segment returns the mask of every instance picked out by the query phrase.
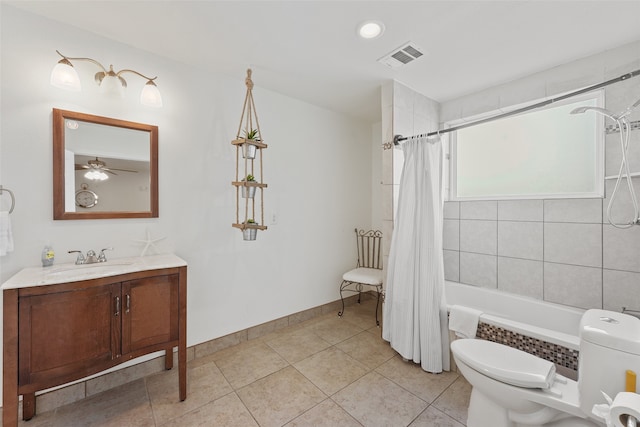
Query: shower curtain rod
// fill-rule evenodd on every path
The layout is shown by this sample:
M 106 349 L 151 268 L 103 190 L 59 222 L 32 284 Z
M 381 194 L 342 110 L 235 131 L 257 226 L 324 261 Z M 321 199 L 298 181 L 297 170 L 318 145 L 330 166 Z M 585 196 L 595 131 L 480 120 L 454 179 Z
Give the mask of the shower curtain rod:
M 566 99 L 592 91 L 618 82 L 627 80 L 640 75 L 640 69 L 610 80 L 594 85 L 557 97 L 501 114 L 476 121 L 463 124 L 449 128 L 439 130 L 424 134 L 415 135 L 410 137 L 405 137 L 401 135 L 395 135 L 393 141 L 393 145 L 399 145 L 399 141 L 404 141 L 410 138 L 421 137 L 427 137 L 439 135 L 446 133 L 489 122 L 535 109 Z M 386 143 L 384 148 L 391 148 L 391 144 Z

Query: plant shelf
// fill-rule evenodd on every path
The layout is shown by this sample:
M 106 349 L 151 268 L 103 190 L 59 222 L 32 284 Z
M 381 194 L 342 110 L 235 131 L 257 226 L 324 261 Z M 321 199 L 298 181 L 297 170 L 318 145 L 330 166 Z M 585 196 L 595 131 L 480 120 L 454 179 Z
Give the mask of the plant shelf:
M 258 224 L 264 224 L 264 189 L 268 187 L 263 181 L 263 150 L 267 148 L 261 133 L 252 93 L 253 83 L 251 79 L 252 70 L 248 68 L 245 82 L 247 89 L 239 126 L 235 139 L 230 142 L 236 149 L 236 168 L 235 179 L 231 183 L 236 191 L 236 217 L 232 227 L 242 230 L 244 240 L 255 240 L 258 230 L 267 230 L 266 226 Z M 245 181 L 248 176 L 254 177 L 256 181 Z M 257 223 L 246 223 L 250 219 Z
M 246 143 L 255 146 L 259 148 L 266 148 L 269 146 L 261 141 L 252 140 L 241 138 L 238 139 L 236 139 L 231 142 L 232 145 L 240 146 Z

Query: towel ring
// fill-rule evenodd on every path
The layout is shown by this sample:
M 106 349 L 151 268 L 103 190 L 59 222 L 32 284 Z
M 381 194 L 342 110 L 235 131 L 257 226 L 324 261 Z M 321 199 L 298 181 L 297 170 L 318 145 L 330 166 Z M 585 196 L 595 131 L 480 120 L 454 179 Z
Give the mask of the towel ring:
M 9 213 L 12 213 L 14 209 L 15 205 L 15 197 L 12 191 L 8 189 L 4 188 L 0 185 L 0 194 L 3 192 L 8 192 L 11 198 L 11 206 L 9 210 Z

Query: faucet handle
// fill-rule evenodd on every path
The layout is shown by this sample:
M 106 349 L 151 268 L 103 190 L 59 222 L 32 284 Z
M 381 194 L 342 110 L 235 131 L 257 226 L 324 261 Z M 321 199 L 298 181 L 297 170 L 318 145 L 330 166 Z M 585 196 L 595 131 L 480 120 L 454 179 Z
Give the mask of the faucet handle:
M 77 265 L 84 264 L 85 260 L 85 258 L 82 253 L 81 251 L 77 250 L 70 250 L 72 251 L 68 251 L 68 253 L 78 253 L 77 260 L 76 258 L 75 264 Z
M 85 264 L 90 264 L 98 262 L 98 259 L 96 254 L 94 250 L 88 250 L 85 259 Z
M 98 262 L 107 262 L 106 255 L 104 252 L 104 251 L 109 250 L 113 250 L 113 247 L 109 247 L 101 250 L 98 256 Z

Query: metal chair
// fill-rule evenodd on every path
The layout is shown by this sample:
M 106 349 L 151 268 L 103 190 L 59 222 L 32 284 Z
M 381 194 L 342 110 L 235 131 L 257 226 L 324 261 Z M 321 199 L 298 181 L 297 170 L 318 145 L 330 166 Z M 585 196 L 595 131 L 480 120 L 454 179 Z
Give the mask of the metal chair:
M 342 304 L 342 310 L 338 312 L 338 316 L 342 316 L 345 309 L 343 292 L 353 292 L 358 293 L 358 298 L 357 302 L 361 303 L 361 294 L 365 286 L 371 287 L 375 288 L 377 294 L 376 313 L 376 325 L 379 326 L 378 311 L 383 283 L 382 260 L 382 232 L 378 230 L 359 230 L 355 228 L 357 247 L 357 266 L 343 275 L 343 280 L 340 288 L 340 292 Z

